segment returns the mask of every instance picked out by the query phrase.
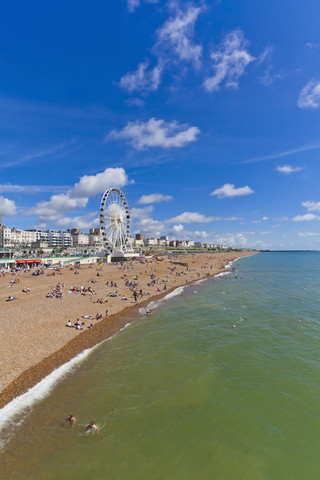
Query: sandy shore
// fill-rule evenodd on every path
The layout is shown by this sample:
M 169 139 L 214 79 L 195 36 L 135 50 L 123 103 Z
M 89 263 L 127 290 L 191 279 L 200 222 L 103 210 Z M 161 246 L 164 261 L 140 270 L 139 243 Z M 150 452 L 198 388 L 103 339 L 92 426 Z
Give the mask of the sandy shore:
M 78 269 L 66 267 L 57 272 L 47 268 L 42 275 L 37 276 L 31 275 L 36 269 L 16 275 L 8 274 L 0 278 L 0 317 L 1 327 L 0 350 L 0 407 L 26 391 L 59 366 L 63 364 L 85 349 L 93 346 L 116 333 L 138 313 L 138 309 L 148 304 L 152 298 L 166 295 L 173 289 L 207 276 L 215 275 L 224 269 L 226 264 L 238 257 L 251 255 L 247 252 L 228 252 L 179 255 L 172 255 L 160 261 L 156 260 L 129 262 L 123 265 L 113 264 L 82 266 Z M 65 327 L 69 319 L 73 325 L 78 318 L 84 330 Z M 139 294 L 136 302 L 132 290 L 125 285 L 125 281 L 136 283 L 135 289 Z M 94 294 L 72 292 L 72 287 L 88 289 L 92 289 Z M 47 298 L 47 294 L 54 292 L 54 289 L 62 291 L 62 297 Z M 9 296 L 15 297 L 14 301 L 6 301 Z M 96 315 L 103 316 L 99 321 L 95 319 Z M 30 293 L 24 293 L 22 289 L 30 289 Z M 127 300 L 120 300 L 124 294 Z M 102 299 L 103 303 L 97 303 L 98 299 Z M 111 287 L 111 281 L 117 285 Z M 87 328 L 91 323 L 93 328 Z

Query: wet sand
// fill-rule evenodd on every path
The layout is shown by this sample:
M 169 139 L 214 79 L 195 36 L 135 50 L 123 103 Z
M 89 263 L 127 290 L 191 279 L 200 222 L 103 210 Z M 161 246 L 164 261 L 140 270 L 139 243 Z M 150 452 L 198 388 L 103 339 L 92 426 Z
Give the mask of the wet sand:
M 179 286 L 185 285 L 205 277 L 215 275 L 223 270 L 226 264 L 238 257 L 251 255 L 249 252 L 230 252 L 177 255 L 166 256 L 162 261 L 155 260 L 128 262 L 123 265 L 113 264 L 82 266 L 78 269 L 66 266 L 59 271 L 45 269 L 44 274 L 37 276 L 31 275 L 36 269 L 16 275 L 8 274 L 0 278 L 0 318 L 1 326 L 0 349 L 0 408 L 17 396 L 25 392 L 47 375 L 85 349 L 93 346 L 114 334 L 135 318 L 140 308 L 145 307 L 155 297 L 159 298 L 166 295 Z M 91 288 L 95 294 L 69 293 L 72 287 Z M 135 302 L 133 291 L 125 284 L 125 280 L 137 283 L 135 290 L 142 293 Z M 84 324 L 81 330 L 65 327 L 69 319 L 73 325 L 77 319 Z M 62 297 L 47 298 L 47 294 L 53 292 L 59 282 Z M 6 301 L 9 296 L 15 297 L 14 301 Z M 21 291 L 27 288 L 31 289 L 28 294 Z M 96 315 L 102 315 L 102 319 L 96 320 Z M 110 285 L 111 281 L 116 283 L 116 287 Z M 97 303 L 97 299 L 102 299 L 103 303 Z M 120 300 L 124 294 L 127 300 Z M 92 316 L 88 320 L 82 316 Z M 108 296 L 117 293 L 117 297 Z M 89 323 L 94 326 L 88 329 Z

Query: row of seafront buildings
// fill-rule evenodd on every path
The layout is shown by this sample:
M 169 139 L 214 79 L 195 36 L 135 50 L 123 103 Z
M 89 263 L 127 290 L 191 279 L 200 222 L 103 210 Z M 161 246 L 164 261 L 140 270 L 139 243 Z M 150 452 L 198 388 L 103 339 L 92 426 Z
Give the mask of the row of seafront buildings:
M 23 230 L 15 228 L 10 228 L 0 224 L 0 248 L 40 248 L 44 249 L 49 248 L 55 248 L 64 249 L 70 247 L 84 246 L 101 247 L 102 249 L 102 237 L 100 229 L 91 229 L 87 235 L 80 232 L 74 232 L 75 229 L 64 230 L 42 229 L 33 229 Z
M 103 247 L 103 241 L 101 229 L 99 228 L 90 229 L 88 233 L 84 233 L 75 228 L 66 230 L 40 229 L 33 229 L 23 230 L 15 228 L 11 228 L 1 225 L 1 215 L 0 217 L 0 248 L 21 249 L 25 248 L 52 249 L 65 249 L 79 247 L 85 248 L 90 247 L 100 251 Z M 159 238 L 148 238 L 143 234 L 136 234 L 135 238 L 131 237 L 129 242 L 131 248 L 141 249 L 145 248 L 149 249 L 164 248 L 184 248 L 197 249 L 201 248 L 210 249 L 226 249 L 226 246 L 207 243 L 198 242 L 190 240 L 169 240 L 168 236 L 162 236 Z
M 169 236 L 162 236 L 159 238 L 148 238 L 143 234 L 136 234 L 135 238 L 131 240 L 134 247 L 151 247 L 180 248 L 186 248 L 197 249 L 201 248 L 210 249 L 227 249 L 227 246 L 210 243 L 204 243 L 199 241 L 185 240 L 169 240 Z

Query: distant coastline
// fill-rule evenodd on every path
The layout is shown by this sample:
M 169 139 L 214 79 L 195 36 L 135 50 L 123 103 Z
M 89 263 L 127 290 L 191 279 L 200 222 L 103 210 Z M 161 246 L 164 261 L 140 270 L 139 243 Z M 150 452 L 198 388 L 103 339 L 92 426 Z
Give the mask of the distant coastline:
M 313 253 L 311 252 L 315 253 L 320 252 L 320 250 L 261 250 L 261 253 L 304 253 L 308 252 Z

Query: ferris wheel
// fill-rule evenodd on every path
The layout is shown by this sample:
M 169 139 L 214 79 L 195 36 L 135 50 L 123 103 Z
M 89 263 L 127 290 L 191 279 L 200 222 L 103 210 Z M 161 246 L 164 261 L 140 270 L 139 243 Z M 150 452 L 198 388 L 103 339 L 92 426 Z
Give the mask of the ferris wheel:
M 119 189 L 113 188 L 109 188 L 105 192 L 102 198 L 100 208 L 100 222 L 103 238 L 104 245 L 109 252 L 119 251 L 123 252 L 127 249 L 130 233 L 130 214 L 128 204 L 124 194 Z

